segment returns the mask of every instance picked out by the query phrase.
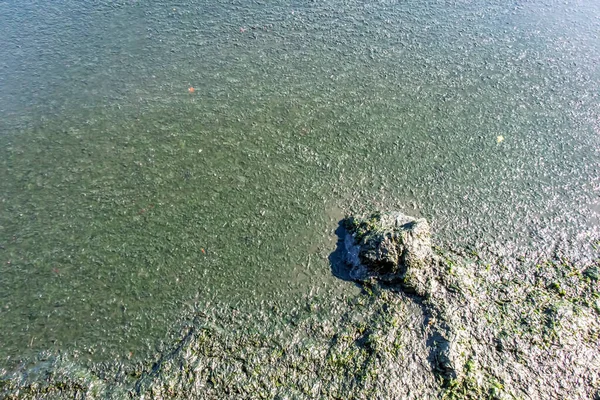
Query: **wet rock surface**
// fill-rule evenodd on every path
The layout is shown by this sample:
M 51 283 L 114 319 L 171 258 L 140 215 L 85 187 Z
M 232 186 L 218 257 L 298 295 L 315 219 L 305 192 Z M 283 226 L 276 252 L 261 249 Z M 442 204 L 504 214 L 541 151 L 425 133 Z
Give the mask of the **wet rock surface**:
M 427 272 L 432 261 L 431 234 L 429 225 L 425 219 L 417 219 L 399 212 L 373 213 L 365 218 L 349 217 L 343 222 L 347 230 L 344 241 L 346 252 L 346 261 L 351 266 L 350 277 L 358 281 L 367 281 L 374 279 L 384 282 L 402 282 L 406 290 L 416 292 L 423 296 L 426 290 Z

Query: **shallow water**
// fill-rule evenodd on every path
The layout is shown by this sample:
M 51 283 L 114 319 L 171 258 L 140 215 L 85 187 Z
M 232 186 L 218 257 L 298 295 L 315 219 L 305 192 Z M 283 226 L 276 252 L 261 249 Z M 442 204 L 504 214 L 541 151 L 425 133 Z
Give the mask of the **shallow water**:
M 95 360 L 148 352 L 169 333 L 184 311 L 198 299 L 236 303 L 251 299 L 284 304 L 314 291 L 351 292 L 357 288 L 332 276 L 327 257 L 336 248 L 334 231 L 343 213 L 377 208 L 400 209 L 430 219 L 439 245 L 483 248 L 507 255 L 547 256 L 559 251 L 585 260 L 587 246 L 597 239 L 600 156 L 600 39 L 600 7 L 590 0 L 571 5 L 552 1 L 383 2 L 328 1 L 320 2 L 161 2 L 150 5 L 136 1 L 49 4 L 38 1 L 4 1 L 0 8 L 0 55 L 0 284 L 1 358 L 9 362 L 45 349 L 76 350 Z

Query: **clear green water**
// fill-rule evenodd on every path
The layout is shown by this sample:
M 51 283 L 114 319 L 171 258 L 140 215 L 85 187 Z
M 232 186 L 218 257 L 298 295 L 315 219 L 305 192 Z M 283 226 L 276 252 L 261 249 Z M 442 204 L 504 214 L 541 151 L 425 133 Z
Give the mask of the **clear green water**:
M 600 8 L 591 1 L 571 6 L 552 1 L 508 4 L 504 1 L 440 2 L 361 2 L 332 0 L 320 2 L 146 2 L 132 1 L 86 3 L 78 2 L 4 1 L 0 8 L 0 70 L 0 344 L 0 356 L 7 363 L 46 349 L 78 351 L 95 360 L 148 352 L 173 330 L 182 314 L 198 300 L 232 303 L 254 300 L 282 304 L 314 292 L 353 292 L 355 285 L 333 278 L 327 257 L 335 248 L 335 228 L 345 212 L 374 208 L 399 209 L 429 218 L 440 245 L 484 247 L 500 254 L 538 256 L 559 251 L 586 258 L 585 246 L 598 236 L 598 198 L 600 183 L 600 69 Z

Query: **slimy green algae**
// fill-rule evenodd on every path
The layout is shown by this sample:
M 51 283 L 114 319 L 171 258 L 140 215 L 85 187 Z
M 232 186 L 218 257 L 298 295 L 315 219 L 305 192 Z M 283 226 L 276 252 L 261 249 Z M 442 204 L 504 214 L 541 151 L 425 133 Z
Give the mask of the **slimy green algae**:
M 156 353 L 155 358 L 146 362 L 81 365 L 67 355 L 47 355 L 16 372 L 5 372 L 0 381 L 0 393 L 7 399 L 70 398 L 218 399 L 227 398 L 369 399 L 373 398 L 506 399 L 545 398 L 588 399 L 598 395 L 600 372 L 598 282 L 586 272 L 598 267 L 598 263 L 580 267 L 563 259 L 548 260 L 532 266 L 525 260 L 484 260 L 476 254 L 459 254 L 436 249 L 435 274 L 438 285 L 425 298 L 406 294 L 399 287 L 370 284 L 357 296 L 324 294 L 307 296 L 290 309 L 272 304 L 256 304 L 255 309 L 203 304 L 182 323 L 180 339 Z M 449 363 L 454 374 L 451 378 L 442 367 Z M 443 352 L 446 342 L 450 352 Z
M 351 216 L 346 217 L 343 221 L 344 227 L 348 232 L 352 232 L 355 236 L 357 242 L 359 242 L 367 236 L 370 235 L 375 234 L 382 229 L 379 224 L 381 220 L 381 212 L 374 212 L 365 218 L 359 218 Z

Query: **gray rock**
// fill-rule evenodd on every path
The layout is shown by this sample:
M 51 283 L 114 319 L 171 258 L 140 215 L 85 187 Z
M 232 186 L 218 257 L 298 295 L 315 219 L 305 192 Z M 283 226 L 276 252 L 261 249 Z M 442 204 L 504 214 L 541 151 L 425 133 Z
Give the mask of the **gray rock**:
M 375 279 L 385 282 L 402 282 L 405 290 L 422 295 L 426 295 L 429 278 L 428 270 L 432 260 L 431 238 L 430 227 L 426 220 L 422 218 L 418 219 L 408 216 L 400 212 L 389 212 L 385 213 L 376 213 L 364 218 L 350 217 L 345 219 L 345 225 L 347 232 L 345 239 L 346 261 L 350 268 L 350 278 L 359 281 L 368 281 Z

